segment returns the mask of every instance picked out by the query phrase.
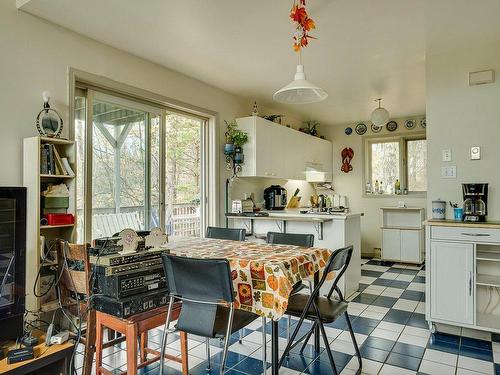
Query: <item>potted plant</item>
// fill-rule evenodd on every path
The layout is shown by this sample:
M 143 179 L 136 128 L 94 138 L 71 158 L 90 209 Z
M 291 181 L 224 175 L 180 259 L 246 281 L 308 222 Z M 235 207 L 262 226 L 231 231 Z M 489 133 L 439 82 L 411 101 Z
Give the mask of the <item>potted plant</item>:
M 232 138 L 232 142 L 235 146 L 234 150 L 235 154 L 235 162 L 239 163 L 243 163 L 243 159 L 244 159 L 243 153 L 242 146 L 248 142 L 248 135 L 246 132 L 236 129 L 233 134 Z
M 226 142 L 224 146 L 224 154 L 228 155 L 232 155 L 234 153 L 234 149 L 233 136 L 236 130 L 237 126 L 236 120 L 229 122 L 225 120 L 223 121 L 225 122 L 227 129 L 225 133 L 226 141 Z

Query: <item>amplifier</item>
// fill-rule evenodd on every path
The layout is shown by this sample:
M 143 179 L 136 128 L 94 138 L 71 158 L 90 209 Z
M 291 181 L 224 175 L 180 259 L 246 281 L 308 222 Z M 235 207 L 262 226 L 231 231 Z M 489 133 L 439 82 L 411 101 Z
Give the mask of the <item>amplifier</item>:
M 126 271 L 126 272 L 109 276 L 96 274 L 96 283 L 94 293 L 98 294 L 102 294 L 109 297 L 118 298 L 122 298 L 151 291 L 156 289 L 165 288 L 166 284 L 163 267 L 159 265 L 159 267 L 147 269 L 142 269 L 134 271 Z
M 157 267 L 162 266 L 162 262 L 161 258 L 154 259 L 121 265 L 115 266 L 105 266 L 98 264 L 93 264 L 92 267 L 94 272 L 100 275 L 109 276 L 117 274 L 124 272 L 133 271 L 143 269 L 148 269 Z
M 121 299 L 116 299 L 105 296 L 97 295 L 93 298 L 94 302 L 94 308 L 99 311 L 122 318 L 126 318 L 132 315 L 140 313 L 159 307 L 164 306 L 168 304 L 167 289 L 162 289 L 160 290 L 154 291 Z
M 89 255 L 98 257 L 102 257 L 108 255 L 116 254 L 123 250 L 123 246 L 117 244 L 121 237 L 106 237 L 102 238 L 98 238 L 93 241 L 93 247 L 88 248 Z M 145 240 L 141 236 L 137 247 L 137 251 L 145 250 Z
M 90 263 L 105 266 L 115 266 L 128 264 L 132 263 L 161 258 L 161 254 L 170 252 L 168 249 L 152 250 L 145 250 L 136 253 L 123 255 L 115 254 L 100 256 L 90 255 Z

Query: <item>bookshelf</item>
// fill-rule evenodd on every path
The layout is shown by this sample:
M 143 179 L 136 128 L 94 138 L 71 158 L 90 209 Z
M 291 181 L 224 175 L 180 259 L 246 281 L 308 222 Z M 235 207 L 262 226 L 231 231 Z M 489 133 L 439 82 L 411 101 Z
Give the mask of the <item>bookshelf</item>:
M 57 262 L 46 260 L 42 263 L 42 251 L 40 237 L 44 236 L 47 242 L 57 239 L 63 239 L 73 242 L 75 238 L 76 210 L 76 147 L 73 141 L 55 138 L 41 137 L 24 138 L 23 157 L 23 183 L 27 190 L 27 234 L 26 289 L 26 307 L 28 311 L 49 312 L 55 310 L 57 306 L 49 301 L 42 303 L 41 299 L 35 296 L 33 289 L 38 272 L 44 273 L 57 268 Z M 41 225 L 41 220 L 43 213 L 41 194 L 50 184 L 55 185 L 63 183 L 68 187 L 69 195 L 69 206 L 66 212 L 73 214 L 75 218 L 75 224 L 49 225 Z M 66 158 L 73 173 L 64 175 L 60 167 L 53 171 L 48 171 L 41 165 L 46 161 L 41 150 L 45 147 L 53 147 L 60 158 Z M 36 294 L 41 294 L 40 283 L 38 280 Z

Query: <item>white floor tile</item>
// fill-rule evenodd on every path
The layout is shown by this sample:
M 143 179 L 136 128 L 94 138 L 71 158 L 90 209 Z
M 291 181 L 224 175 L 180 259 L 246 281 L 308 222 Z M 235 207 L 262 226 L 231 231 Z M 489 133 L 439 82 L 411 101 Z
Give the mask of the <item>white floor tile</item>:
M 362 276 L 359 282 L 363 284 L 372 284 L 376 279 L 375 277 L 363 276 Z
M 399 332 L 396 332 L 383 329 L 377 327 L 377 328 L 374 329 L 370 335 L 376 337 L 382 338 L 390 340 L 395 341 L 397 340 L 400 334 Z
M 379 278 L 391 280 L 395 280 L 400 274 L 392 272 L 384 272 Z
M 404 291 L 405 290 L 398 288 L 394 288 L 388 287 L 383 291 L 382 295 L 385 296 L 387 296 L 395 298 L 400 298 L 400 297 Z
M 425 353 L 424 354 L 423 359 L 428 360 L 434 362 L 440 363 L 455 367 L 457 363 L 458 355 L 444 352 L 431 349 L 426 349 Z
M 351 336 L 349 331 L 344 331 L 336 338 L 339 340 L 350 342 L 352 342 Z M 363 334 L 355 333 L 355 335 L 356 341 L 359 347 L 362 345 L 367 338 L 368 336 Z
M 377 328 L 381 328 L 382 329 L 399 333 L 401 333 L 405 327 L 404 325 L 399 324 L 390 322 L 382 321 L 378 324 Z
M 205 345 L 200 345 L 196 347 L 189 351 L 189 356 L 195 356 L 202 359 L 206 359 L 206 345 L 204 344 Z M 212 356 L 217 354 L 221 352 L 222 348 L 216 346 L 210 345 L 210 355 Z
M 498 342 L 492 342 L 492 348 L 493 352 L 500 353 L 500 343 Z
M 458 368 L 457 369 L 456 375 L 485 375 L 481 373 L 476 371 L 466 369 Z
M 325 325 L 325 331 L 327 336 L 329 340 L 332 340 L 338 337 L 343 331 L 340 329 L 335 328 L 331 327 L 326 327 Z
M 416 313 L 425 314 L 425 302 L 419 302 L 417 305 L 416 309 L 415 310 Z
M 375 361 L 363 358 L 362 361 L 362 374 L 370 374 L 370 375 L 374 374 L 378 374 L 382 366 L 382 363 Z M 357 357 L 353 357 L 348 363 L 345 368 L 354 371 L 358 370 L 359 366 L 358 360 Z
M 406 326 L 403 331 L 403 334 L 407 335 L 411 335 L 416 336 L 427 339 L 430 337 L 430 331 L 427 329 L 420 328 L 408 326 Z
M 411 290 L 416 291 L 425 292 L 425 284 L 417 283 L 410 283 L 410 284 L 407 288 L 407 290 Z
M 396 279 L 396 280 L 405 281 L 412 281 L 415 277 L 415 275 L 399 274 Z
M 415 311 L 416 308 L 418 304 L 418 301 L 409 300 L 403 299 L 399 299 L 393 306 L 392 308 L 394 309 L 407 311 L 411 312 Z
M 384 313 L 377 312 L 373 311 L 369 311 L 365 310 L 359 315 L 362 317 L 370 318 L 371 319 L 382 320 L 386 314 Z
M 260 348 L 260 345 L 249 341 L 242 341 L 242 343 L 237 342 L 229 346 L 229 350 L 233 352 L 248 356 L 249 355 Z
M 427 346 L 428 338 L 421 337 L 409 334 L 403 332 L 398 339 L 398 342 L 406 343 L 407 344 L 416 345 L 421 347 L 425 347 Z
M 385 272 L 391 268 L 389 267 L 376 265 L 366 264 L 367 265 L 363 265 L 362 269 L 364 270 L 368 270 L 381 272 Z
M 379 373 L 379 375 L 409 375 L 416 374 L 416 372 L 406 369 L 399 367 L 393 366 L 385 363 Z
M 371 311 L 386 314 L 390 309 L 385 307 L 377 306 L 374 305 L 367 307 L 368 308 L 364 311 Z
M 443 364 L 438 363 L 425 360 L 422 360 L 421 365 L 420 363 L 419 371 L 420 373 L 424 373 L 430 375 L 455 375 L 455 370 L 456 370 L 455 366 L 450 366 Z
M 464 356 L 459 356 L 458 361 L 458 367 L 470 370 L 477 371 L 484 374 L 489 374 L 494 375 L 494 368 L 493 363 Z
M 457 326 L 448 325 L 446 324 L 436 323 L 436 329 L 438 332 L 451 334 L 454 335 L 461 335 L 462 328 Z
M 468 337 L 482 340 L 491 341 L 491 333 L 489 332 L 471 329 L 467 328 L 463 328 L 462 331 L 462 335 Z
M 355 350 L 352 342 L 345 341 L 338 339 L 337 339 L 330 343 L 330 347 L 332 351 L 335 351 L 345 353 L 350 355 L 354 355 L 355 354 Z

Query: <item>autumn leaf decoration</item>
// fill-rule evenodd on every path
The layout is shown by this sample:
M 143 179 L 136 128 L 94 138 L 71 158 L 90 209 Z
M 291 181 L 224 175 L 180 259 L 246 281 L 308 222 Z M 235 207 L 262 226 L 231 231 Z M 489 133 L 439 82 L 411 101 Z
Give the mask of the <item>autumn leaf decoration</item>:
M 293 37 L 294 42 L 293 47 L 296 52 L 298 52 L 304 47 L 308 46 L 308 39 L 316 39 L 312 36 L 308 34 L 310 30 L 315 29 L 315 25 L 314 21 L 310 18 L 307 12 L 305 5 L 305 0 L 299 0 L 298 3 L 295 0 L 291 10 L 290 17 L 296 25 L 296 30 Z

